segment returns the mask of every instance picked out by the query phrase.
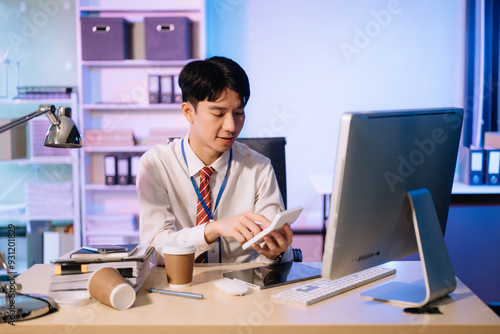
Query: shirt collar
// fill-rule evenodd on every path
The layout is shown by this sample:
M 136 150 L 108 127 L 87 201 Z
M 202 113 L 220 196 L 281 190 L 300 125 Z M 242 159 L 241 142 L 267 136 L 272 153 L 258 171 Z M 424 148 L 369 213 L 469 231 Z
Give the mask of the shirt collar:
M 206 166 L 197 156 L 192 149 L 189 143 L 189 132 L 184 138 L 183 143 L 184 141 L 184 150 L 186 155 L 186 159 L 188 164 L 188 172 L 190 177 L 191 177 L 198 173 L 202 168 Z M 226 171 L 229 161 L 229 155 L 230 157 L 229 151 L 225 151 L 211 166 L 220 174 L 225 175 Z

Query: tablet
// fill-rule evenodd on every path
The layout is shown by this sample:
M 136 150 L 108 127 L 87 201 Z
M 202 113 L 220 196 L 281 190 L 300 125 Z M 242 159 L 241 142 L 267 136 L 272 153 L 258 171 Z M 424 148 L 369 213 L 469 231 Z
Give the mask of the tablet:
M 287 223 L 290 225 L 297 220 L 303 209 L 301 206 L 295 208 L 278 213 L 273 220 L 269 226 L 263 230 L 258 234 L 248 241 L 241 246 L 245 250 L 253 244 L 262 242 L 264 236 L 270 233 L 274 230 L 279 230 Z
M 252 268 L 230 271 L 223 273 L 223 277 L 242 281 L 252 287 L 260 289 L 265 289 L 315 278 L 321 277 L 321 268 L 313 265 L 306 265 L 302 263 L 292 262 L 283 262 L 281 263 L 274 263 L 263 266 Z

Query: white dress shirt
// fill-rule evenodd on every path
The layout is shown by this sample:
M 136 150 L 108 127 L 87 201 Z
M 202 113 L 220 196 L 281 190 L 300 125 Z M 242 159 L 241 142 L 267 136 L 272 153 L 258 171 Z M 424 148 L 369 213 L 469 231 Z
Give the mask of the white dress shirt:
M 140 236 L 141 244 L 153 245 L 156 249 L 156 263 L 164 264 L 161 249 L 167 241 L 183 240 L 192 242 L 196 248 L 195 257 L 206 251 L 211 251 L 215 244 L 207 244 L 204 235 L 205 224 L 196 226 L 196 218 L 198 198 L 190 179 L 192 175 L 199 187 L 200 171 L 205 165 L 192 150 L 189 144 L 187 135 L 183 141 L 187 163 L 187 167 L 181 150 L 182 140 L 176 139 L 168 145 L 157 145 L 148 151 L 141 157 L 138 170 L 136 187 L 140 200 Z M 268 158 L 252 150 L 242 143 L 235 142 L 232 149 L 232 161 L 228 174 L 225 188 L 215 212 L 212 213 L 214 220 L 235 216 L 245 211 L 250 211 L 261 214 L 271 221 L 278 212 L 284 211 L 280 192 L 274 171 Z M 221 237 L 220 249 L 222 262 L 270 262 L 270 260 L 250 248 L 244 251 L 235 239 Z M 227 171 L 230 154 L 227 150 L 211 166 L 215 169 L 210 180 L 213 211 L 216 199 Z M 289 246 L 281 261 L 291 261 L 293 257 L 293 250 Z

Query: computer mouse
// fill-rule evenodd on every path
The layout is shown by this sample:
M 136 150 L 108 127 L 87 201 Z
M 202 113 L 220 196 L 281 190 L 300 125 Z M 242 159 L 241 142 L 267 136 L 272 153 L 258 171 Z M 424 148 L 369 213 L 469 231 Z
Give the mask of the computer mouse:
M 248 286 L 243 282 L 237 280 L 231 279 L 225 279 L 214 282 L 215 287 L 219 290 L 227 294 L 232 295 L 244 295 L 248 290 Z

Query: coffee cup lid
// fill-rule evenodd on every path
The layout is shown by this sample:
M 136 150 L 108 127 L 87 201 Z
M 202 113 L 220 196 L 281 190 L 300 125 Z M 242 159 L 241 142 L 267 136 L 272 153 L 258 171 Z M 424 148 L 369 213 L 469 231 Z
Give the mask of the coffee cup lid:
M 162 251 L 165 254 L 179 255 L 195 253 L 196 249 L 193 243 L 186 241 L 173 241 L 168 243 L 163 246 Z

